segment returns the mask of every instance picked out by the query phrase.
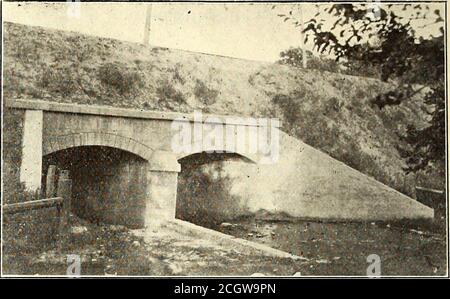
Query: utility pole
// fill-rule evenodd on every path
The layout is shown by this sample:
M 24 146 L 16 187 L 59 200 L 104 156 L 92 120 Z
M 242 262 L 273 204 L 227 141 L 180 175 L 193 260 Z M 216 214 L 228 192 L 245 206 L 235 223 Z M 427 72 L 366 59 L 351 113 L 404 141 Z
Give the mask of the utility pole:
M 148 47 L 150 34 L 151 26 L 151 18 L 152 8 L 152 4 L 148 3 L 147 2 L 146 13 L 146 18 L 144 32 L 143 44 Z
M 307 55 L 305 47 L 304 38 L 304 33 L 303 35 L 304 28 L 303 11 L 301 5 L 303 4 L 299 4 L 299 8 L 300 26 L 300 43 L 302 51 L 302 60 L 303 68 L 306 69 L 307 67 Z

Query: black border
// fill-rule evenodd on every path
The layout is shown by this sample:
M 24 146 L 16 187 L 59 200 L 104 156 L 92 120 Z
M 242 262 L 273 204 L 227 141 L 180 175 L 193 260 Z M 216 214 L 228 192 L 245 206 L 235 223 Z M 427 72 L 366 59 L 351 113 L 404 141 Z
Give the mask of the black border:
M 275 295 L 286 295 L 293 290 L 299 296 L 303 296 L 312 292 L 313 296 L 326 291 L 322 287 L 315 285 L 312 280 L 318 279 L 322 281 L 327 281 L 327 285 L 332 280 L 339 279 L 337 289 L 331 291 L 333 295 L 337 295 L 342 288 L 347 296 L 354 285 L 347 285 L 348 281 L 359 280 L 359 282 L 364 281 L 389 280 L 394 283 L 397 288 L 403 286 L 400 282 L 405 278 L 411 280 L 429 278 L 436 280 L 450 278 L 449 270 L 450 266 L 449 253 L 449 173 L 448 146 L 448 89 L 449 85 L 448 78 L 448 48 L 447 29 L 448 25 L 447 14 L 447 0 L 401 1 L 379 1 L 383 3 L 401 4 L 422 3 L 444 3 L 445 17 L 444 37 L 445 43 L 445 57 L 446 103 L 445 101 L 446 116 L 445 120 L 446 124 L 446 201 L 447 213 L 446 217 L 447 229 L 447 276 L 428 277 L 422 276 L 409 277 L 409 276 L 382 277 L 374 279 L 367 279 L 367 277 L 337 276 L 303 277 L 268 277 L 264 278 L 246 277 L 224 277 L 216 276 L 156 277 L 131 276 L 127 277 L 85 277 L 66 279 L 68 278 L 46 277 L 0 277 L 9 280 L 8 285 L 10 285 L 12 279 L 18 279 L 19 283 L 25 281 L 29 282 L 44 278 L 48 281 L 89 281 L 102 279 L 111 280 L 124 280 L 135 279 L 142 282 L 145 278 L 146 288 L 150 286 L 149 293 L 150 296 L 159 291 L 173 297 L 178 297 L 173 292 L 174 286 L 181 283 L 203 285 L 208 285 L 210 288 L 221 283 L 275 283 L 278 289 Z M 246 3 L 263 4 L 280 3 L 278 4 L 299 3 L 373 3 L 374 1 L 355 0 L 351 1 L 340 0 L 294 1 L 289 0 L 283 1 L 268 1 L 264 0 L 258 1 L 235 0 L 229 1 L 206 0 L 201 1 L 189 0 L 175 0 L 159 1 L 155 0 L 145 1 L 138 1 L 134 0 L 126 1 L 89 1 L 80 1 L 87 3 L 151 3 L 203 3 L 207 4 L 212 3 L 244 4 Z M 2 0 L 5 2 L 37 2 L 56 3 L 69 2 L 64 0 L 52 1 L 46 1 L 30 0 L 26 1 L 14 0 Z M 367 291 L 370 293 L 373 286 L 369 285 Z M 209 293 L 206 296 L 218 296 L 217 294 Z M 307 282 L 307 284 L 297 285 L 301 281 Z M 231 294 L 234 295 L 250 295 L 248 294 Z M 408 291 L 415 292 L 414 288 Z M 402 288 L 402 292 L 406 290 L 406 288 Z M 3 1 L 1 7 L 3 12 Z M 3 19 L 0 14 L 1 19 L 3 25 Z M 364 292 L 358 295 L 364 295 Z

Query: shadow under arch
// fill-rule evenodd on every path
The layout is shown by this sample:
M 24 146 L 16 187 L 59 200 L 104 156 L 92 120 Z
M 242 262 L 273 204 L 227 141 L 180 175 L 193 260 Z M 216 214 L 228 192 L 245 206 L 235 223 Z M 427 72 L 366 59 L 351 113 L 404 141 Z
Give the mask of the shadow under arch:
M 204 150 L 195 151 L 188 153 L 180 153 L 176 155 L 177 160 L 181 163 L 183 159 L 187 159 L 194 156 L 203 157 L 209 156 L 212 160 L 215 157 L 238 157 L 242 159 L 244 161 L 248 163 L 258 164 L 259 160 L 257 155 L 247 154 L 239 152 L 233 151 L 226 151 L 219 149 L 216 150 L 211 150 L 210 152 L 202 151 Z
M 82 132 L 80 133 L 75 133 L 46 137 L 43 143 L 43 156 L 62 150 L 83 146 L 102 146 L 119 149 L 133 154 L 140 157 L 145 160 L 150 160 L 154 150 L 146 145 L 132 138 L 126 137 L 112 133 L 98 132 Z
M 232 218 L 247 215 L 247 208 L 246 204 L 240 196 L 231 190 L 240 176 L 244 175 L 246 179 L 251 180 L 243 173 L 253 173 L 257 166 L 255 162 L 237 153 L 212 153 L 200 152 L 183 156 L 178 161 L 181 166 L 181 171 L 178 176 L 177 196 L 176 205 L 176 218 L 194 223 L 195 224 L 215 229 L 219 224 Z
M 125 225 L 131 227 L 142 227 L 144 223 L 142 212 L 145 208 L 147 181 L 147 160 L 129 151 L 116 147 L 93 145 L 82 145 L 80 146 L 68 147 L 46 154 L 43 158 L 43 174 L 42 185 L 46 191 L 47 179 L 46 175 L 49 165 L 56 165 L 56 178 L 61 170 L 68 170 L 72 181 L 72 195 L 71 206 L 73 214 L 95 223 L 104 223 Z

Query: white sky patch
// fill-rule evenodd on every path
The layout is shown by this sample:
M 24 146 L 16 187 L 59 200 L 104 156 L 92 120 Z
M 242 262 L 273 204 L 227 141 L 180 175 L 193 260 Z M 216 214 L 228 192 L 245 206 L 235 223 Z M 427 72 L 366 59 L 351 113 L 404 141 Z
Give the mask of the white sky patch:
M 152 7 L 152 16 L 150 40 L 151 45 L 240 58 L 253 60 L 268 61 L 274 61 L 278 59 L 281 51 L 300 45 L 300 37 L 299 28 L 295 28 L 292 23 L 283 21 L 277 14 L 289 11 L 295 4 L 277 4 L 276 9 L 272 10 L 272 4 L 214 3 L 154 3 Z M 67 3 L 20 3 L 4 2 L 3 7 L 3 16 L 5 21 L 77 32 L 91 35 L 135 42 L 142 42 L 145 21 L 146 3 L 81 3 L 79 16 L 68 9 Z M 308 20 L 316 14 L 317 10 L 314 4 L 303 4 L 302 6 L 304 21 Z M 313 44 L 309 43 L 306 48 L 311 50 Z

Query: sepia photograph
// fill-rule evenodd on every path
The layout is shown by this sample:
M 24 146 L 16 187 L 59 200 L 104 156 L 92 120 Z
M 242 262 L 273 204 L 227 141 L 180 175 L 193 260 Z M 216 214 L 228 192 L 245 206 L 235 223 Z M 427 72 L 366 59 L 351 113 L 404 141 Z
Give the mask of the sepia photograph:
M 160 1 L 90 2 L 82 1 L 38 2 L 2 1 L 2 51 L 1 276 L 7 278 L 91 278 L 248 278 L 243 284 L 222 283 L 212 288 L 205 279 L 171 286 L 171 294 L 277 294 L 281 286 L 261 278 L 355 278 L 448 278 L 447 113 L 447 1 L 381 1 L 351 2 L 279 1 Z

